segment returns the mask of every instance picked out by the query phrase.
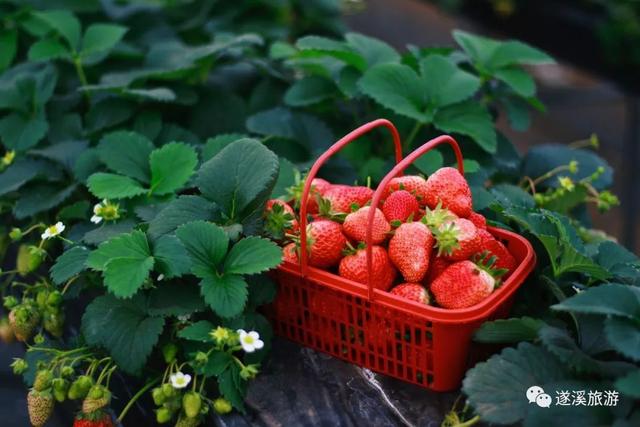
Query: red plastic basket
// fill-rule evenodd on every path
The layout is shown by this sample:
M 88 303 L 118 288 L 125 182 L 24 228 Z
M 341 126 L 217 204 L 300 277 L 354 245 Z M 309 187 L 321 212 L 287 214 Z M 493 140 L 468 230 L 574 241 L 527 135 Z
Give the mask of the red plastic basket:
M 449 144 L 455 152 L 459 171 L 463 173 L 462 155 L 456 141 L 449 136 L 441 136 L 426 143 L 401 160 L 401 146 L 397 130 L 389 121 L 381 119 L 369 123 L 346 135 L 321 155 L 310 170 L 301 200 L 300 227 L 301 255 L 300 263 L 284 262 L 274 273 L 279 288 L 276 299 L 267 310 L 276 334 L 308 347 L 321 351 L 374 371 L 437 391 L 446 391 L 458 388 L 469 362 L 472 333 L 485 321 L 508 316 L 515 292 L 535 266 L 535 254 L 529 242 L 521 236 L 505 230 L 489 227 L 489 231 L 504 243 L 518 262 L 518 266 L 500 288 L 479 304 L 465 309 L 444 309 L 413 302 L 374 288 L 371 281 L 367 285 L 351 281 L 330 272 L 308 266 L 306 247 L 306 205 L 312 180 L 328 158 L 363 134 L 379 126 L 387 127 L 391 131 L 396 151 L 396 165 L 381 182 L 372 199 L 372 206 L 377 206 L 388 181 L 401 173 L 417 158 L 436 146 L 445 143 Z M 370 211 L 367 243 L 371 238 L 371 227 L 374 210 Z M 367 244 L 368 267 L 371 271 L 371 245 Z

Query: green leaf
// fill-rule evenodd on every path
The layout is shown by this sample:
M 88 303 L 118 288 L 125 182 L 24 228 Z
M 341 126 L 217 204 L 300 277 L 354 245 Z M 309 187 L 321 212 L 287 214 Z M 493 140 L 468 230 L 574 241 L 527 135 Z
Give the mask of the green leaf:
M 474 340 L 478 342 L 489 343 L 516 343 L 522 341 L 532 341 L 538 338 L 538 332 L 546 323 L 541 320 L 527 317 L 502 319 L 484 323 L 474 334 Z
M 577 313 L 609 315 L 640 319 L 640 290 L 635 287 L 618 284 L 604 284 L 599 286 L 590 288 L 562 301 L 550 307 L 554 310 L 574 312 Z
M 193 173 L 198 162 L 198 158 L 195 150 L 186 144 L 178 143 L 169 143 L 151 153 L 150 159 L 151 175 L 151 191 L 157 195 L 162 195 L 171 193 L 179 189 L 185 185 Z
M 134 257 L 144 258 L 150 255 L 150 249 L 145 234 L 141 231 L 137 230 L 130 233 L 120 234 L 99 245 L 99 247 L 91 252 L 87 261 L 87 266 L 95 270 L 102 271 L 106 270 L 106 265 L 110 260 L 121 257 L 136 258 Z
M 256 237 L 249 237 L 241 240 L 232 247 L 225 260 L 224 269 L 225 274 L 255 274 L 266 271 L 279 265 L 282 261 L 282 251 L 277 244 L 267 239 Z
M 554 275 L 557 278 L 567 273 L 580 273 L 592 276 L 594 279 L 603 280 L 610 277 L 610 273 L 592 260 L 580 253 L 562 237 L 543 235 L 536 235 L 543 244 L 550 256 Z
M 198 220 L 211 220 L 214 214 L 214 207 L 212 203 L 199 196 L 183 195 L 171 202 L 168 206 L 161 210 L 151 222 L 149 226 L 148 232 L 151 237 L 155 239 L 164 234 L 173 232 L 177 227 L 190 222 Z
M 248 293 L 246 281 L 241 276 L 230 274 L 218 275 L 214 273 L 210 273 L 200 282 L 201 293 L 207 303 L 215 313 L 224 318 L 234 317 L 242 312 L 247 301 Z
M 30 150 L 30 154 L 48 159 L 59 163 L 69 170 L 72 170 L 77 159 L 88 147 L 88 143 L 85 141 L 68 141 L 60 142 L 46 146 L 45 148 L 39 149 L 34 149 Z
M 153 245 L 153 256 L 155 260 L 157 271 L 165 275 L 166 278 L 178 277 L 186 273 L 190 270 L 190 261 L 185 248 L 177 237 L 170 235 L 163 235 Z
M 481 417 L 484 422 L 499 424 L 512 424 L 520 422 L 532 413 L 536 411 L 545 409 L 529 403 L 525 395 L 526 390 L 533 385 L 539 386 L 546 390 L 545 385 L 566 378 L 565 368 L 556 358 L 547 351 L 537 346 L 525 342 L 520 344 L 515 348 L 508 348 L 484 362 L 478 363 L 475 367 L 468 371 L 463 382 L 463 391 L 468 397 L 468 402 Z
M 239 222 L 256 215 L 261 215 L 262 207 L 272 190 L 278 175 L 279 163 L 277 156 L 257 141 L 249 140 L 242 140 L 230 144 L 214 157 L 202 165 L 197 175 L 196 184 L 204 196 L 215 203 L 226 215 L 230 219 Z
M 497 138 L 494 125 L 490 113 L 480 104 L 473 101 L 466 101 L 443 108 L 438 110 L 433 120 L 434 125 L 441 130 L 447 132 L 453 132 L 469 136 L 474 139 L 483 150 L 489 153 L 495 153 L 497 146 Z
M 149 161 L 149 157 L 154 148 L 153 143 L 145 137 L 135 132 L 123 131 L 117 131 L 106 134 L 102 137 L 98 146 L 98 151 L 101 161 L 111 170 L 118 173 L 138 180 L 144 183 L 149 183 L 150 174 Z
M 525 65 L 531 65 L 556 63 L 551 57 L 542 51 L 529 45 L 519 41 L 507 41 L 500 44 L 486 65 L 491 68 L 494 69 L 515 64 Z
M 401 58 L 396 50 L 384 41 L 357 33 L 350 32 L 345 35 L 345 39 L 349 45 L 362 55 L 366 63 L 367 67 L 372 67 L 379 64 L 390 63 L 399 63 Z
M 206 375 L 206 377 L 217 376 L 221 375 L 234 361 L 232 356 L 229 353 L 221 351 L 214 351 L 209 357 L 207 363 L 203 366 L 194 368 L 198 374 Z
M 318 76 L 308 76 L 296 81 L 286 92 L 284 96 L 284 101 L 286 105 L 297 107 L 313 105 L 330 98 L 336 94 L 335 87 L 332 81 L 326 78 Z
M 308 56 L 315 56 L 328 55 L 340 60 L 356 68 L 361 71 L 365 70 L 367 65 L 365 60 L 362 56 L 346 43 L 319 36 L 312 35 L 303 37 L 297 40 L 296 47 L 304 54 Z
M 40 174 L 43 173 L 51 168 L 50 163 L 40 160 L 36 160 L 28 158 L 18 158 L 14 163 L 7 168 L 4 172 L 0 173 L 0 196 L 19 189 Z
M 76 183 L 62 188 L 57 185 L 44 184 L 37 184 L 26 187 L 21 190 L 21 196 L 14 207 L 13 212 L 17 219 L 23 219 L 51 209 L 59 205 L 69 198 L 77 188 Z
M 135 294 L 147 278 L 154 265 L 154 261 L 145 234 L 139 230 L 131 233 L 117 236 L 103 243 L 89 255 L 87 262 L 89 267 L 103 272 L 105 286 L 115 295 L 122 298 L 126 298 Z
M 534 178 L 538 177 L 555 168 L 563 165 L 567 165 L 572 161 L 578 161 L 578 170 L 576 174 L 572 174 L 571 177 L 574 181 L 578 181 L 588 177 L 595 172 L 600 167 L 604 168 L 604 173 L 592 183 L 596 189 L 601 190 L 610 187 L 613 182 L 613 171 L 606 161 L 590 150 L 576 149 L 560 144 L 542 144 L 530 148 L 523 160 L 522 175 Z M 558 187 L 559 183 L 557 177 L 553 177 L 541 182 L 542 187 Z
M 442 154 L 437 150 L 432 150 L 419 157 L 413 164 L 420 172 L 428 176 L 436 171 L 441 168 L 444 164 L 444 159 Z
M 185 339 L 194 341 L 207 342 L 211 342 L 212 340 L 210 333 L 216 327 L 210 322 L 205 320 L 201 320 L 194 323 L 182 329 L 178 332 L 178 336 Z
M 134 114 L 134 107 L 131 101 L 119 97 L 117 98 L 106 98 L 99 101 L 92 105 L 85 118 L 85 125 L 88 132 L 97 132 L 123 123 L 129 119 Z
M 255 133 L 266 136 L 275 136 L 296 141 L 302 144 L 314 153 L 324 152 L 335 139 L 331 129 L 322 121 L 312 115 L 287 109 L 282 107 L 275 108 L 257 113 L 247 119 L 246 124 L 247 129 Z
M 204 162 L 210 159 L 219 153 L 223 149 L 230 144 L 238 140 L 243 139 L 248 139 L 247 135 L 235 133 L 225 134 L 218 135 L 212 138 L 207 139 L 206 143 L 202 149 L 202 161 Z
M 88 344 L 105 348 L 121 369 L 130 374 L 137 374 L 145 365 L 163 330 L 165 321 L 162 317 L 148 316 L 148 303 L 143 296 L 137 296 L 129 300 L 122 300 L 110 295 L 106 295 L 97 298 L 88 305 L 82 319 L 82 333 Z
M 184 282 L 178 283 L 164 283 L 160 284 L 149 293 L 149 314 L 160 316 L 177 316 L 190 315 L 196 312 L 204 311 L 206 307 L 200 294 L 199 285 Z
M 87 185 L 93 195 L 101 199 L 118 199 L 134 197 L 145 193 L 146 191 L 137 181 L 125 176 L 107 173 L 95 173 L 88 178 Z
M 49 126 L 43 114 L 39 114 L 33 117 L 28 118 L 18 113 L 12 113 L 0 119 L 0 136 L 3 144 L 9 149 L 20 151 L 24 151 L 36 145 L 47 133 Z
M 614 349 L 623 355 L 637 362 L 640 361 L 640 320 L 618 317 L 610 317 L 605 320 L 605 331 L 607 339 Z
M 535 95 L 536 89 L 535 83 L 532 77 L 525 71 L 520 68 L 504 68 L 498 70 L 494 73 L 495 77 L 507 84 L 510 87 L 519 95 L 523 97 L 530 97 Z
M 532 64 L 554 63 L 553 59 L 543 52 L 524 43 L 516 41 L 510 41 L 502 42 L 497 40 L 475 35 L 456 29 L 453 33 L 454 39 L 460 44 L 463 49 L 476 64 L 491 71 L 495 70 L 499 68 L 516 64 Z
M 81 27 L 79 20 L 70 12 L 63 10 L 52 10 L 48 11 L 35 12 L 33 16 L 44 22 L 52 29 L 65 38 L 73 52 L 78 48 L 80 39 Z
M 229 244 L 228 236 L 222 228 L 215 224 L 203 221 L 194 221 L 181 226 L 176 231 L 177 237 L 181 240 L 187 251 L 191 260 L 191 269 L 194 275 L 203 279 L 218 274 L 218 267 L 223 260 L 227 252 Z
M 238 410 L 243 413 L 245 412 L 244 401 L 244 397 L 246 393 L 246 381 L 240 378 L 239 373 L 240 368 L 234 363 L 231 363 L 218 377 L 218 383 L 219 389 L 223 396 Z
M 96 24 L 91 24 L 85 32 L 82 42 L 82 48 L 80 54 L 83 56 L 87 56 L 96 53 L 111 50 L 123 37 L 127 30 L 127 28 L 119 25 L 98 23 Z
M 382 64 L 369 69 L 359 81 L 358 86 L 362 92 L 383 106 L 390 109 L 399 114 L 424 123 L 430 120 L 425 112 L 423 95 L 425 92 L 424 81 L 408 66 L 400 64 Z
M 477 77 L 461 69 L 455 64 L 443 56 L 439 55 L 431 55 L 420 61 L 420 68 L 426 95 L 428 99 L 428 104 L 433 107 L 438 108 L 453 104 L 470 98 L 480 88 L 480 79 Z
M 13 28 L 14 29 L 5 29 L 0 31 L 0 52 L 3 52 L 3 54 L 0 58 L 0 72 L 4 70 L 9 67 L 15 58 L 17 51 L 17 29 Z
M 526 100 L 519 97 L 511 96 L 504 96 L 501 100 L 505 108 L 510 126 L 515 130 L 520 131 L 524 131 L 528 129 L 530 125 L 531 119 L 529 111 L 529 105 Z
M 28 58 L 32 61 L 45 61 L 69 57 L 69 52 L 67 47 L 55 39 L 42 39 L 32 44 L 28 52 Z
M 85 269 L 87 260 L 90 252 L 86 247 L 80 246 L 76 246 L 67 250 L 57 258 L 55 263 L 50 270 L 52 280 L 55 284 L 59 285 L 68 280 Z
M 615 389 L 628 396 L 638 399 L 640 399 L 640 370 L 636 370 L 623 377 L 617 379 L 614 385 Z
M 112 238 L 124 233 L 131 233 L 136 225 L 134 219 L 126 219 L 117 222 L 103 223 L 101 226 L 90 231 L 85 234 L 82 239 L 85 243 L 92 245 L 98 245 Z
M 57 214 L 55 218 L 63 222 L 71 220 L 85 220 L 90 216 L 89 213 L 90 203 L 86 200 L 82 200 L 63 207 Z
M 258 307 L 262 305 L 267 304 L 273 301 L 277 292 L 277 285 L 265 274 L 248 277 L 249 291 L 249 304 L 253 307 Z
M 130 258 L 122 257 L 116 258 L 109 261 L 103 274 L 105 286 L 115 295 L 120 298 L 128 298 L 135 294 L 144 283 L 148 277 L 154 265 L 154 257 L 148 256 L 144 258 L 140 257 L 134 257 Z

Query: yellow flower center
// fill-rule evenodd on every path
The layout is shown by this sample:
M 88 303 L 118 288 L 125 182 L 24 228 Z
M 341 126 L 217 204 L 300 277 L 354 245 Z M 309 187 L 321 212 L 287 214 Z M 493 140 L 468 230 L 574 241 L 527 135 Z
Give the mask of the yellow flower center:
M 253 344 L 254 342 L 255 341 L 253 337 L 249 335 L 247 335 L 244 339 L 245 343 L 248 344 Z

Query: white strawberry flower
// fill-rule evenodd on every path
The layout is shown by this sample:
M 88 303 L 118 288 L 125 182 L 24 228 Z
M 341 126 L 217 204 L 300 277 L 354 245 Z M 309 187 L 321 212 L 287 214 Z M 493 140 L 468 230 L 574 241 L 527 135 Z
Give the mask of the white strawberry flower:
M 93 215 L 90 220 L 93 224 L 98 224 L 104 220 L 109 221 L 119 219 L 120 215 L 119 204 L 111 203 L 108 199 L 104 199 L 99 203 L 93 206 Z
M 191 376 L 189 374 L 185 374 L 181 372 L 177 372 L 177 373 L 171 375 L 170 377 L 170 381 L 173 388 L 177 389 L 181 389 L 187 387 L 191 380 Z
M 57 222 L 57 223 L 46 228 L 44 232 L 41 235 L 42 240 L 45 240 L 50 239 L 59 235 L 64 231 L 66 227 L 65 226 L 62 222 Z
M 239 335 L 239 340 L 242 347 L 245 352 L 250 353 L 263 348 L 264 342 L 260 338 L 259 333 L 255 331 L 250 331 L 248 332 L 242 329 L 236 330 Z

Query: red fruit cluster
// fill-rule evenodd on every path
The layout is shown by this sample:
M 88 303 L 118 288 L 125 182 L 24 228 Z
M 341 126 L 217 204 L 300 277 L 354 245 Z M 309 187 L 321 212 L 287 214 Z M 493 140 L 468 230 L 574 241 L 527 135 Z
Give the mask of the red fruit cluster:
M 470 307 L 481 302 L 499 286 L 502 275 L 507 275 L 517 267 L 517 262 L 505 246 L 488 231 L 485 216 L 472 211 L 472 195 L 466 180 L 455 168 L 440 168 L 427 179 L 416 175 L 393 178 L 384 190 L 381 208 L 375 208 L 371 230 L 372 258 L 371 278 L 375 287 L 398 297 L 421 304 L 430 304 L 449 309 L 458 309 Z M 316 177 L 313 182 L 308 207 L 310 221 L 307 227 L 307 259 L 310 266 L 331 271 L 358 283 L 367 284 L 370 278 L 367 263 L 365 242 L 372 208 L 370 204 L 374 191 L 367 187 L 331 184 Z M 277 217 L 270 224 L 280 224 L 286 237 L 282 239 L 284 262 L 298 263 L 300 259 L 299 214 L 292 206 L 299 207 L 299 199 L 294 198 L 290 204 L 279 200 L 269 200 L 265 209 L 265 218 Z

